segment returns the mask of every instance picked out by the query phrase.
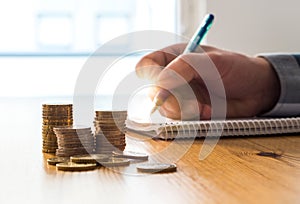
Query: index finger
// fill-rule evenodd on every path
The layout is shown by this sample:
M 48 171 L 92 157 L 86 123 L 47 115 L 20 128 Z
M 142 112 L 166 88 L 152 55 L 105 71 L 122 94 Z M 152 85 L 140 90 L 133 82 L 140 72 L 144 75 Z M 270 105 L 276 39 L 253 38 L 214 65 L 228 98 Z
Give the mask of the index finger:
M 136 68 L 136 72 L 138 76 L 142 78 L 155 79 L 163 68 L 165 67 L 179 55 L 182 53 L 185 48 L 186 44 L 184 43 L 180 43 L 182 44 L 177 44 L 169 46 L 157 51 L 151 53 L 145 56 L 137 63 Z

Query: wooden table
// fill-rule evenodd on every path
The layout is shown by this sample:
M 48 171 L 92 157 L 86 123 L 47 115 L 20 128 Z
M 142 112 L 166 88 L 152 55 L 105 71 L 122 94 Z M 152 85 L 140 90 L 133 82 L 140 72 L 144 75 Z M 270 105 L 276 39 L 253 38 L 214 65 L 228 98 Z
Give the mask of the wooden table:
M 196 140 L 184 155 L 183 153 L 188 141 L 181 141 L 174 143 L 167 141 L 155 140 L 131 134 L 127 136 L 127 150 L 143 152 L 150 155 L 150 160 L 157 161 L 175 160 L 178 168 L 177 173 L 153 174 L 138 174 L 135 167 L 136 162 L 127 167 L 121 167 L 113 169 L 101 168 L 93 171 L 81 172 L 68 172 L 58 171 L 52 166 L 47 165 L 46 158 L 53 156 L 41 153 L 41 101 L 28 99 L 0 99 L 1 140 L 0 147 L 1 158 L 0 179 L 0 203 L 72 203 L 195 203 L 300 203 L 300 136 L 296 136 L 233 138 L 221 139 L 212 153 L 205 160 L 199 161 L 199 152 L 204 140 Z M 283 151 L 283 156 L 278 158 L 262 157 L 255 154 L 260 151 L 279 151 Z M 162 156 L 161 152 L 169 148 L 173 150 Z

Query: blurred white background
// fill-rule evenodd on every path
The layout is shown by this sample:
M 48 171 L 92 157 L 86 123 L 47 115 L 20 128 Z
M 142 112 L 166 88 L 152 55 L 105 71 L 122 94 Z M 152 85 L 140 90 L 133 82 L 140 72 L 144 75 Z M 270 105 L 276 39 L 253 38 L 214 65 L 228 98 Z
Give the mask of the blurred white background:
M 0 4 L 0 97 L 61 96 L 72 96 L 77 77 L 88 56 L 96 50 L 99 46 L 120 35 L 135 31 L 148 30 L 160 30 L 184 35 L 190 37 L 198 25 L 204 15 L 208 12 L 215 14 L 216 18 L 215 22 L 207 37 L 206 43 L 216 46 L 253 55 L 263 52 L 299 52 L 300 43 L 298 39 L 300 35 L 300 29 L 298 25 L 300 2 L 296 0 L 267 0 L 261 1 L 257 0 L 247 1 L 232 0 L 220 1 L 196 0 L 146 0 L 142 1 L 134 0 L 88 0 L 84 1 L 76 0 L 12 0 L 8 1 L 2 0 Z M 116 64 L 114 76 L 121 78 L 124 73 L 134 71 L 134 66 L 140 56 L 126 58 Z M 113 57 L 119 54 L 125 53 L 130 43 L 113 45 L 111 51 L 99 57 Z M 108 80 L 107 90 L 103 90 L 104 94 L 109 94 L 113 91 L 116 80 Z

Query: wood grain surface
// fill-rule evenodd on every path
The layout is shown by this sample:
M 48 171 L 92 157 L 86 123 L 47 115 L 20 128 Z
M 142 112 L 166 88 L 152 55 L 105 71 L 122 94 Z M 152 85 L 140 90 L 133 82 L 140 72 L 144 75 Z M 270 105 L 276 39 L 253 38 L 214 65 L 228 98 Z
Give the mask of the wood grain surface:
M 199 153 L 203 145 L 203 139 L 192 142 L 188 140 L 172 141 L 153 140 L 147 137 L 129 133 L 126 140 L 127 144 L 126 150 L 147 153 L 150 157 L 150 161 L 158 162 L 175 162 L 177 166 L 177 172 L 160 174 L 142 174 L 137 172 L 136 167 L 138 163 L 134 162 L 129 167 L 109 168 L 100 168 L 96 170 L 83 172 L 69 172 L 57 171 L 55 167 L 47 164 L 46 159 L 54 155 L 43 154 L 41 150 L 42 143 L 41 132 L 41 108 L 38 103 L 30 100 L 16 101 L 2 100 L 0 110 L 2 114 L 0 118 L 1 125 L 0 132 L 1 136 L 0 151 L 1 155 L 0 182 L 0 203 L 92 203 L 213 203 L 300 203 L 300 134 L 291 136 L 223 138 L 219 142 L 211 154 L 204 160 L 199 160 Z M 283 153 L 280 157 L 274 158 L 255 155 L 261 151 L 276 152 Z

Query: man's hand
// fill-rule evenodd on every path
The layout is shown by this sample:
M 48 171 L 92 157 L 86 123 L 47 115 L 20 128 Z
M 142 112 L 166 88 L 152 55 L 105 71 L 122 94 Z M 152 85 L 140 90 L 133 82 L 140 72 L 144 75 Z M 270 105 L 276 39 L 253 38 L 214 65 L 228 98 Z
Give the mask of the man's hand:
M 198 52 L 180 55 L 185 48 L 186 44 L 177 44 L 149 54 L 143 57 L 136 66 L 136 72 L 139 77 L 151 79 L 156 83 L 157 87 L 149 95 L 153 99 L 161 87 L 167 87 L 166 89 L 177 93 L 176 96 L 170 95 L 160 109 L 160 112 L 167 117 L 175 119 L 188 119 L 194 117 L 195 109 L 190 104 L 196 104 L 199 109 L 201 119 L 209 119 L 211 116 L 211 110 L 210 97 L 208 90 L 204 81 L 208 81 L 213 82 L 221 79 L 225 89 L 226 97 L 223 101 L 227 103 L 227 117 L 249 117 L 264 113 L 271 109 L 276 103 L 279 97 L 280 91 L 280 84 L 276 74 L 271 65 L 265 59 L 261 58 L 251 57 L 207 46 L 202 46 Z M 209 87 L 211 94 L 217 97 L 222 97 L 218 91 L 217 87 Z M 186 92 L 186 86 L 193 90 L 196 99 Z M 215 76 L 210 70 L 214 69 L 214 65 L 219 73 Z

